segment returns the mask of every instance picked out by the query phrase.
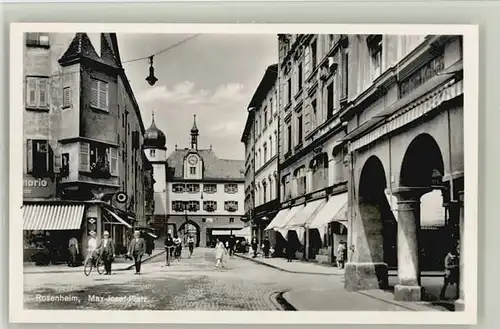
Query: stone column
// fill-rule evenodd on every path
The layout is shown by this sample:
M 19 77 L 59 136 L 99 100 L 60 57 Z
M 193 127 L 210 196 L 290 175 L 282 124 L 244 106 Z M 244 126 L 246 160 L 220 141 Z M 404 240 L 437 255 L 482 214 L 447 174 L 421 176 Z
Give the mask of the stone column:
M 398 276 L 399 282 L 394 289 L 395 300 L 406 301 L 419 301 L 422 297 L 422 288 L 420 284 L 419 253 L 418 240 L 420 228 L 420 199 L 422 195 L 429 191 L 429 189 L 423 188 L 410 188 L 403 187 L 396 189 L 393 193 L 398 199 L 398 234 L 397 238 L 398 254 Z

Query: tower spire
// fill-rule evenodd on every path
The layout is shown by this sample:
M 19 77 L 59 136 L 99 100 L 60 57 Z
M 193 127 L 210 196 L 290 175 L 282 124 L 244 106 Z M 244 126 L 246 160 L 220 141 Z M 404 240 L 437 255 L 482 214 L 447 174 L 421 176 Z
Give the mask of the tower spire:
M 191 129 L 191 149 L 196 150 L 198 149 L 198 143 L 197 139 L 199 134 L 199 131 L 196 125 L 196 115 L 194 115 L 193 124 L 192 128 Z

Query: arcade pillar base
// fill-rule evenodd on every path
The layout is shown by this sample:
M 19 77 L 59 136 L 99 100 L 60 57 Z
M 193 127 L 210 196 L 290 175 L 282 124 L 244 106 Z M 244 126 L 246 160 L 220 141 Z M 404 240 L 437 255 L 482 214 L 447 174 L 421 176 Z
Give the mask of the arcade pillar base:
M 418 286 L 396 285 L 394 289 L 394 300 L 399 301 L 421 301 L 422 299 L 423 292 L 423 288 L 419 286 Z
M 388 268 L 386 263 L 347 263 L 345 269 L 345 289 L 351 291 L 375 289 L 384 289 L 388 287 Z

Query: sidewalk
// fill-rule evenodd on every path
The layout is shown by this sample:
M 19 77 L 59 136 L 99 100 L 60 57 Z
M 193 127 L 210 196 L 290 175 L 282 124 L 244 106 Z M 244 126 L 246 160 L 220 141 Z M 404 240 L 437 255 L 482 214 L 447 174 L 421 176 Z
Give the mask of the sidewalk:
M 60 273 L 83 272 L 83 266 L 73 267 L 69 267 L 65 264 L 55 265 L 41 266 L 37 266 L 33 263 L 29 262 L 25 262 L 23 266 L 23 274 L 49 273 Z M 121 258 L 115 258 L 112 267 L 112 271 L 123 271 L 132 269 L 134 266 L 133 260 L 128 260 Z M 150 256 L 143 257 L 142 264 L 152 259 L 165 253 L 165 249 L 155 249 Z
M 245 259 L 286 272 L 293 273 L 323 275 L 334 276 L 338 281 L 335 285 L 331 285 L 320 290 L 293 290 L 284 293 L 282 297 L 297 310 L 318 311 L 431 311 L 448 311 L 453 310 L 453 302 L 441 301 L 401 302 L 394 300 L 394 294 L 390 291 L 378 289 L 354 292 L 345 290 L 344 285 L 344 270 L 311 262 L 296 260 L 290 263 L 282 258 L 265 258 L 261 257 L 253 258 L 245 254 L 234 254 L 239 257 Z M 440 287 L 442 272 L 426 272 L 421 274 L 425 277 L 426 283 L 431 286 L 431 290 L 436 290 L 432 283 L 437 280 L 438 288 Z M 392 285 L 397 278 L 397 271 L 390 271 L 389 281 Z
M 246 254 L 236 253 L 235 256 L 242 258 L 283 271 L 292 273 L 303 274 L 326 275 L 331 275 L 344 276 L 344 270 L 336 267 L 329 266 L 318 264 L 313 262 L 309 262 L 297 260 L 293 260 L 292 262 L 288 262 L 283 258 L 265 258 L 261 257 L 253 258 Z

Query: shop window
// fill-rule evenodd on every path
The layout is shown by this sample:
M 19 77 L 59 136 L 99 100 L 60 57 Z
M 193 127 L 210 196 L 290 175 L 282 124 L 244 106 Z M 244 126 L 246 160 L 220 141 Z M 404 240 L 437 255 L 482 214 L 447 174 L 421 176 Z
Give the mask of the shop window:
M 185 185 L 183 184 L 173 184 L 172 187 L 173 192 L 176 193 L 183 193 L 185 190 Z
M 27 172 L 32 174 L 41 175 L 48 174 L 51 170 L 51 155 L 50 148 L 49 144 L 47 140 L 27 140 Z
M 238 209 L 238 202 L 236 201 L 225 201 L 224 206 L 225 210 L 229 212 L 236 212 Z
M 203 191 L 205 193 L 212 194 L 217 192 L 217 185 L 215 184 L 204 184 Z
M 186 184 L 186 189 L 188 193 L 194 193 L 192 194 L 200 192 L 200 185 L 198 184 Z
M 217 210 L 217 202 L 215 201 L 203 201 L 203 209 L 208 212 L 213 212 Z
M 27 108 L 32 109 L 47 110 L 49 109 L 48 102 L 49 79 L 46 77 L 27 77 L 26 84 L 26 102 Z
M 101 110 L 108 111 L 108 87 L 108 83 L 103 81 L 92 78 L 91 81 L 91 103 L 90 101 L 92 107 Z M 130 133 L 130 126 L 129 131 Z
M 225 193 L 230 194 L 234 194 L 238 192 L 238 185 L 236 184 L 225 184 L 224 189 L 225 189 Z
M 37 47 L 48 48 L 49 46 L 49 34 L 47 33 L 26 33 L 26 46 L 31 47 Z

